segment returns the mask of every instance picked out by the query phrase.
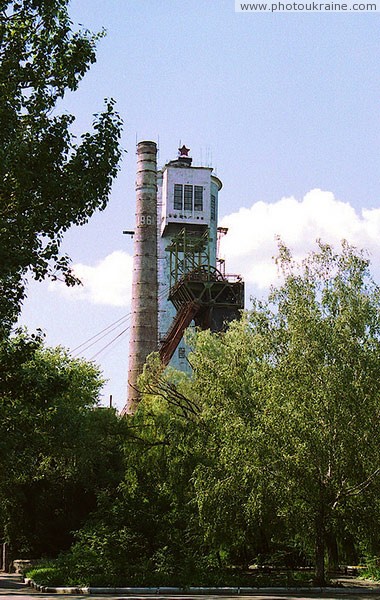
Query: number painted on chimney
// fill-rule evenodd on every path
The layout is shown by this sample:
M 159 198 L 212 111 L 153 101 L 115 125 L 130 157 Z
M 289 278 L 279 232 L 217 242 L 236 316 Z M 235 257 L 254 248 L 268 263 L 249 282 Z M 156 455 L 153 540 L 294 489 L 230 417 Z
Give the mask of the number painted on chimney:
M 138 225 L 144 226 L 147 225 L 153 225 L 155 224 L 155 220 L 154 216 L 150 215 L 139 215 L 138 218 Z

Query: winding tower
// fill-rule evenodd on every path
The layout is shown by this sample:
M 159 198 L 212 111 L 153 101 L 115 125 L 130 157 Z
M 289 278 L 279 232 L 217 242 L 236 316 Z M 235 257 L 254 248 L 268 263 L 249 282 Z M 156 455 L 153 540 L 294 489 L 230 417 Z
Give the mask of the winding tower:
M 191 368 L 187 359 L 188 351 L 183 335 L 187 327 L 193 323 L 202 329 L 210 329 L 214 332 L 223 331 L 231 320 L 238 318 L 244 305 L 244 284 L 240 276 L 225 274 L 224 261 L 217 259 L 218 241 L 228 230 L 217 227 L 218 211 L 218 196 L 223 184 L 209 166 L 193 166 L 188 147 L 182 146 L 176 159 L 169 162 L 158 172 L 156 166 L 157 149 L 155 142 L 140 142 L 137 147 L 136 212 L 136 228 L 134 232 L 134 260 L 132 294 L 132 324 L 129 357 L 128 386 L 128 400 L 121 414 L 135 412 L 139 401 L 138 378 L 142 372 L 148 354 L 158 350 L 164 366 L 170 364 L 177 369 L 190 372 Z
M 166 164 L 158 175 L 158 201 L 160 216 L 160 227 L 158 249 L 159 350 L 162 361 L 184 371 L 191 370 L 187 358 L 188 349 L 183 338 L 184 330 L 193 322 L 202 329 L 210 328 L 214 332 L 224 330 L 228 322 L 239 317 L 240 311 L 244 305 L 244 284 L 240 277 L 225 275 L 224 262 L 217 259 L 218 238 L 227 231 L 217 227 L 219 192 L 222 188 L 222 183 L 210 167 L 194 167 L 187 147 L 183 146 L 179 150 L 178 158 Z

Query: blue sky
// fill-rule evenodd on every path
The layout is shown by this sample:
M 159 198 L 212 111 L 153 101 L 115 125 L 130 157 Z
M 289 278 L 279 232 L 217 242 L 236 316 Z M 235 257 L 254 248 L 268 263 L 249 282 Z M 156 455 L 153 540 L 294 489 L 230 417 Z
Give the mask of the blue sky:
M 176 157 L 179 141 L 189 146 L 195 164 L 210 162 L 223 182 L 219 210 L 221 224 L 230 227 L 223 249 L 230 272 L 242 272 L 247 282 L 247 294 L 263 294 L 274 277 L 272 257 L 275 252 L 274 236 L 279 233 L 299 257 L 312 248 L 317 237 L 338 245 L 342 237 L 371 252 L 376 277 L 380 256 L 380 126 L 380 56 L 379 13 L 234 13 L 234 0 L 71 0 L 70 13 L 73 22 L 94 31 L 105 27 L 108 35 L 98 43 L 98 58 L 76 93 L 66 97 L 60 108 L 76 115 L 75 132 L 80 133 L 91 127 L 92 115 L 101 109 L 105 97 L 114 97 L 125 124 L 122 144 L 126 151 L 107 209 L 93 217 L 86 226 L 68 231 L 62 249 L 70 254 L 85 285 L 75 292 L 46 284 L 31 283 L 21 321 L 32 329 L 43 327 L 49 344 L 73 348 L 129 312 L 130 278 L 132 242 L 121 230 L 134 228 L 135 143 L 143 138 L 159 141 L 159 164 Z M 110 393 L 120 408 L 125 400 L 128 348 L 127 332 L 96 358 L 109 381 L 104 392 L 105 403 Z M 89 358 L 117 335 L 119 329 L 83 355 Z

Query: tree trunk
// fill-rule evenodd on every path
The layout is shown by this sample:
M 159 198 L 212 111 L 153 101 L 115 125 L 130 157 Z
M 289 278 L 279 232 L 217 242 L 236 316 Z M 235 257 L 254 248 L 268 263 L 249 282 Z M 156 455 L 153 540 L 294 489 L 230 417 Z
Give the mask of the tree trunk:
M 319 586 L 326 586 L 325 567 L 325 514 L 323 504 L 319 508 L 315 518 L 315 570 L 314 585 Z
M 328 559 L 328 568 L 329 572 L 337 572 L 338 570 L 339 564 L 338 547 L 337 543 L 336 536 L 332 531 L 328 531 L 326 535 L 326 543 Z

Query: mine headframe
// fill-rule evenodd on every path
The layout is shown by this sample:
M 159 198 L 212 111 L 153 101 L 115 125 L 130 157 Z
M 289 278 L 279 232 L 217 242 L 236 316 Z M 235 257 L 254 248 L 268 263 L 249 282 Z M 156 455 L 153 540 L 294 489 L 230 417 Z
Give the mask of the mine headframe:
M 209 329 L 213 332 L 221 332 L 226 330 L 228 323 L 240 317 L 240 312 L 244 306 L 244 283 L 240 276 L 223 274 L 211 264 L 210 257 L 209 229 L 203 232 L 193 231 L 182 229 L 172 240 L 166 249 L 169 253 L 170 277 L 170 289 L 168 298 L 176 308 L 177 313 L 160 347 L 160 356 L 163 363 L 168 364 L 176 349 L 185 331 L 193 319 L 197 327 L 203 329 Z

